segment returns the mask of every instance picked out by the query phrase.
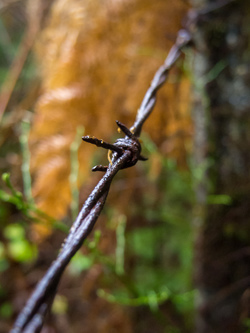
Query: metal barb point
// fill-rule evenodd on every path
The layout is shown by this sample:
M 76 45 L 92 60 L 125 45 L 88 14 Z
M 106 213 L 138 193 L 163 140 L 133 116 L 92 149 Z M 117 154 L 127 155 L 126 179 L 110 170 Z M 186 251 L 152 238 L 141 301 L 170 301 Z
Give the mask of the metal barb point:
M 98 139 L 94 137 L 88 136 L 84 136 L 83 135 L 82 140 L 88 143 L 90 143 L 96 145 L 97 147 L 101 147 L 108 150 L 111 150 L 118 153 L 120 156 L 123 152 L 123 150 L 116 146 L 112 144 L 108 143 L 103 140 Z
M 129 138 L 133 138 L 134 136 L 132 132 L 122 123 L 120 121 L 116 120 L 116 122 L 118 126 L 123 132 L 123 133 L 129 137 Z
M 98 172 L 96 171 L 106 172 L 108 168 L 107 166 L 97 165 L 92 168 L 92 172 Z

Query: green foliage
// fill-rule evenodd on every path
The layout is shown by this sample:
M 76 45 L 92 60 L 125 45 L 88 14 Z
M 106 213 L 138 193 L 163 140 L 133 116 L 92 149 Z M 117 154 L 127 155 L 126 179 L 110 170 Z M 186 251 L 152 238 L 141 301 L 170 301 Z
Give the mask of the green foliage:
M 5 248 L 3 242 L 0 242 L 0 272 L 2 272 L 8 269 L 9 268 L 9 264 L 8 260 L 6 256 Z
M 37 248 L 35 244 L 31 244 L 26 238 L 24 226 L 20 225 L 22 224 L 14 223 L 16 224 L 12 224 L 5 227 L 3 233 L 5 237 L 8 241 L 7 248 L 7 255 L 14 260 L 18 262 L 29 262 L 35 260 L 37 256 Z
M 147 185 L 150 189 L 150 183 L 156 183 L 158 193 L 155 197 L 151 191 L 144 190 L 141 204 L 134 209 L 136 218 L 147 220 L 145 227 L 138 227 L 134 228 L 126 234 L 126 248 L 127 255 L 133 259 L 133 267 L 130 276 L 134 284 L 140 299 L 147 296 L 148 294 L 155 295 L 155 301 L 157 305 L 169 298 L 175 305 L 178 311 L 186 315 L 187 322 L 190 323 L 194 307 L 194 299 L 195 293 L 192 286 L 193 235 L 192 220 L 192 209 L 194 200 L 192 171 L 188 170 L 180 170 L 177 166 L 174 160 L 168 159 L 160 155 L 151 140 L 147 137 L 143 136 L 143 141 L 145 148 L 148 152 L 146 155 L 151 155 L 146 165 L 149 183 Z M 150 168 L 155 155 L 160 162 L 161 166 L 161 170 L 156 179 L 150 180 Z
M 98 229 L 94 233 L 94 239 L 90 241 L 90 240 L 86 239 L 84 244 L 86 248 L 87 248 L 89 252 L 87 256 L 79 252 L 75 254 L 70 263 L 69 269 L 72 274 L 78 274 L 85 270 L 89 269 L 90 268 L 96 263 L 100 263 L 104 265 L 108 268 L 115 274 L 116 268 L 115 264 L 113 260 L 110 256 L 105 255 L 99 248 L 99 243 L 101 235 L 101 233 Z
M 4 303 L 0 305 L 0 317 L 3 318 L 10 318 L 12 316 L 13 312 L 13 308 L 11 303 L 9 302 L 4 302 Z
M 116 303 L 128 306 L 137 306 L 148 305 L 152 311 L 156 311 L 158 310 L 158 306 L 169 298 L 170 294 L 169 290 L 167 289 L 163 290 L 159 293 L 155 293 L 153 290 L 149 290 L 147 294 L 143 295 L 133 298 L 128 297 L 127 293 L 122 293 L 122 290 L 118 291 L 117 290 L 115 294 L 108 293 L 102 289 L 98 289 L 98 296 L 103 298 L 109 302 L 114 303 Z
M 84 255 L 79 252 L 77 252 L 73 258 L 72 258 L 69 269 L 70 269 L 70 272 L 74 275 L 80 274 L 82 271 L 87 270 L 93 265 L 93 260 L 91 257 L 87 256 Z
M 145 265 L 157 262 L 157 266 L 152 270 L 159 278 L 149 278 L 157 281 L 162 280 L 171 290 L 180 292 L 181 291 L 186 292 L 191 286 L 192 247 L 193 243 L 192 216 L 192 208 L 194 200 L 192 173 L 188 170 L 179 170 L 174 160 L 167 159 L 161 156 L 161 161 L 162 169 L 157 181 L 157 187 L 161 189 L 160 194 L 156 197 L 146 192 L 144 195 L 144 205 L 142 205 L 139 212 L 147 218 L 149 226 L 143 230 L 137 229 L 133 230 L 128 238 L 129 246 L 138 256 L 138 263 L 136 266 L 142 271 L 141 274 L 145 274 L 144 269 Z M 156 150 L 152 149 L 152 145 L 147 138 L 144 142 L 147 149 L 153 154 L 157 154 Z
M 61 315 L 67 313 L 68 305 L 68 303 L 67 298 L 61 295 L 56 295 L 54 302 L 53 301 L 52 312 L 55 314 Z
M 5 243 L 0 241 L 0 271 L 6 271 L 9 267 L 9 261 L 10 259 L 20 263 L 26 263 L 33 262 L 37 256 L 37 246 L 29 241 L 27 237 L 27 231 L 28 225 L 26 221 L 38 223 L 45 223 L 49 221 L 54 228 L 57 228 L 66 232 L 68 229 L 65 225 L 51 218 L 37 208 L 31 199 L 30 200 L 26 200 L 21 192 L 15 189 L 11 182 L 9 173 L 3 173 L 2 179 L 8 190 L 0 190 L 0 201 L 13 205 L 22 213 L 24 219 L 8 225 L 1 224 L 2 233 L 5 239 Z M 2 221 L 6 220 L 7 211 L 7 207 L 1 204 L 0 209 L 0 216 Z
M 186 317 L 187 325 L 191 325 L 194 303 L 195 292 L 192 286 L 192 254 L 193 242 L 192 217 L 192 206 L 194 201 L 192 173 L 188 170 L 179 170 L 174 160 L 167 159 L 159 154 L 152 141 L 147 137 L 143 139 L 147 155 L 151 155 L 147 164 L 145 172 L 149 188 L 156 185 L 158 190 L 156 197 L 146 190 L 143 192 L 140 204 L 131 205 L 130 209 L 134 212 L 134 219 L 145 220 L 144 226 L 130 228 L 126 231 L 126 217 L 122 215 L 115 209 L 109 208 L 108 213 L 109 219 L 113 221 L 108 224 L 116 227 L 116 251 L 114 256 L 104 254 L 100 249 L 99 243 L 100 237 L 100 231 L 95 232 L 94 240 L 85 242 L 89 252 L 87 256 L 79 253 L 74 257 L 70 265 L 71 272 L 77 273 L 89 269 L 96 263 L 102 264 L 104 270 L 109 272 L 110 280 L 106 279 L 106 285 L 109 290 L 103 289 L 98 289 L 98 296 L 110 302 L 130 306 L 147 306 L 153 311 L 159 311 L 159 305 L 169 300 L 176 306 L 176 311 L 182 313 Z M 155 154 L 160 161 L 161 165 L 161 171 L 154 180 L 150 180 L 150 172 Z M 128 266 L 132 258 L 133 265 Z
M 250 318 L 247 318 L 243 320 L 243 325 L 244 325 L 246 329 L 245 333 L 250 333 Z
M 127 218 L 116 210 L 112 209 L 107 210 L 108 216 L 111 221 L 109 225 L 116 226 L 116 250 L 113 255 L 107 255 L 100 248 L 101 232 L 96 229 L 93 239 L 84 241 L 88 254 L 77 253 L 73 258 L 69 266 L 69 272 L 74 275 L 78 275 L 96 264 L 101 264 L 106 272 L 104 284 L 107 290 L 102 288 L 98 289 L 98 295 L 109 302 L 135 307 L 140 306 L 147 306 L 155 313 L 160 312 L 160 305 L 167 301 L 171 301 L 178 313 L 182 313 L 186 319 L 187 324 L 190 325 L 192 316 L 195 293 L 192 286 L 191 277 L 193 236 L 192 227 L 192 206 L 194 198 L 192 188 L 192 173 L 188 170 L 179 170 L 174 160 L 168 159 L 159 154 L 154 144 L 148 137 L 143 136 L 145 155 L 150 157 L 148 163 L 144 164 L 145 177 L 148 188 L 157 188 L 156 195 L 152 195 L 151 191 L 143 191 L 139 203 L 131 204 L 132 218 L 145 221 L 143 226 L 135 226 L 126 230 Z M 17 223 L 6 225 L 2 230 L 7 244 L 0 243 L 0 270 L 8 269 L 9 259 L 22 263 L 33 261 L 37 255 L 37 249 L 35 245 L 30 243 L 26 236 L 26 224 L 22 221 Z M 52 227 L 58 227 L 65 230 L 65 226 L 50 218 L 36 207 L 30 195 L 28 169 L 24 168 L 23 177 L 27 178 L 26 197 L 14 188 L 7 173 L 3 174 L 2 178 L 8 190 L 0 190 L 0 200 L 15 206 L 22 213 L 26 220 L 39 223 L 50 220 Z M 71 182 L 73 198 L 78 198 L 77 180 L 78 168 L 77 156 L 78 146 L 75 142 L 71 149 Z M 53 313 L 65 313 L 67 309 L 67 301 L 59 297 L 54 304 Z M 160 162 L 160 170 L 153 178 L 149 175 L 155 158 Z M 214 202 L 227 204 L 228 198 L 222 196 L 213 197 Z M 72 207 L 72 215 L 76 215 L 76 207 Z M 3 310 L 3 314 L 8 315 L 8 308 Z M 174 328 L 170 325 L 168 330 L 173 332 Z M 0 212 L 4 215 L 4 208 Z M 132 259 L 133 265 L 129 264 Z
M 24 193 L 26 197 L 29 202 L 33 202 L 31 185 L 30 166 L 30 153 L 28 145 L 28 137 L 30 129 L 30 122 L 28 118 L 27 119 L 22 121 L 21 126 L 21 130 L 20 141 L 22 152 L 23 160 L 22 167 L 23 185 L 24 189 Z
M 37 255 L 37 248 L 35 244 L 33 244 L 27 240 L 26 235 L 25 227 L 22 222 L 20 223 L 16 223 L 8 225 L 3 229 L 3 233 L 6 243 L 0 243 L 0 270 L 3 271 L 9 267 L 8 262 L 8 258 L 18 262 L 30 262 L 35 260 Z
M 207 199 L 207 203 L 209 204 L 226 205 L 231 205 L 232 203 L 232 198 L 228 195 L 223 194 L 219 195 L 209 195 Z
M 5 21 L 4 23 L 2 17 L 0 17 L 0 29 L 1 33 L 0 46 L 0 87 L 4 81 L 5 78 L 8 73 L 9 68 L 8 68 L 15 55 L 16 54 L 22 37 L 23 32 L 22 30 L 24 29 L 17 29 L 13 35 L 12 33 L 11 39 L 9 33 L 7 28 L 6 30 Z
M 77 252 L 72 259 L 69 266 L 69 271 L 70 269 L 71 274 L 75 275 L 79 274 L 83 271 L 87 270 L 96 262 L 101 262 L 105 259 L 104 258 L 108 260 L 108 256 L 107 258 L 99 251 L 98 246 L 101 235 L 100 231 L 98 230 L 94 232 L 94 239 L 91 241 L 87 240 L 85 241 L 85 245 L 88 249 L 90 251 L 88 256 L 82 254 L 81 252 Z
M 8 187 L 11 193 L 4 190 L 0 190 L 0 200 L 15 205 L 18 210 L 30 221 L 37 223 L 44 223 L 49 222 L 53 227 L 66 232 L 68 231 L 68 227 L 64 224 L 52 218 L 37 208 L 35 204 L 31 200 L 31 202 L 26 200 L 21 192 L 16 190 L 13 186 L 10 180 L 10 176 L 7 172 L 2 175 L 2 179 L 7 187 Z

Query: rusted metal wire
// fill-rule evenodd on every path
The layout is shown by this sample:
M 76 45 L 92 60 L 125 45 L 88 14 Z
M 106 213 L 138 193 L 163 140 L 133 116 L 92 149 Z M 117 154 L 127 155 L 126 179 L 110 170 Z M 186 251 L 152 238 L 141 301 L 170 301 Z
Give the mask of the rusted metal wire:
M 136 164 L 138 160 L 146 160 L 141 154 L 141 147 L 138 138 L 144 123 L 151 113 L 156 102 L 156 96 L 157 92 L 166 81 L 169 71 L 180 56 L 182 48 L 191 42 L 191 32 L 201 17 L 212 11 L 218 9 L 236 0 L 221 0 L 216 3 L 200 10 L 189 10 L 184 26 L 186 28 L 179 31 L 175 43 L 172 47 L 163 65 L 157 71 L 145 96 L 137 113 L 135 121 L 130 130 L 124 125 L 117 121 L 117 124 L 125 134 L 125 138 L 118 139 L 114 144 L 110 144 L 96 138 L 87 136 L 83 137 L 84 141 L 91 143 L 103 148 L 113 151 L 112 160 L 108 166 L 97 166 L 92 169 L 94 171 L 103 171 L 105 173 L 85 202 L 65 241 L 59 254 L 37 286 L 27 303 L 17 318 L 13 328 L 10 333 L 33 333 L 40 332 L 46 315 L 50 308 L 56 294 L 58 285 L 61 277 L 66 267 L 71 259 L 78 250 L 93 228 L 98 217 L 102 210 L 106 200 L 112 180 L 118 171 L 124 168 L 130 167 Z
M 176 42 L 170 51 L 163 65 L 158 69 L 144 98 L 139 109 L 134 123 L 130 130 L 124 125 L 118 122 L 117 123 L 122 130 L 126 134 L 125 138 L 118 139 L 114 144 L 109 144 L 92 137 L 83 137 L 83 140 L 113 151 L 112 160 L 108 167 L 96 166 L 92 171 L 104 171 L 105 173 L 84 204 L 65 241 L 57 258 L 52 264 L 45 275 L 41 280 L 22 311 L 17 318 L 11 333 L 29 333 L 40 332 L 42 326 L 47 312 L 48 312 L 55 296 L 60 279 L 68 263 L 81 246 L 83 242 L 92 230 L 97 219 L 104 205 L 112 181 L 117 172 L 121 169 L 129 167 L 137 163 L 138 160 L 146 160 L 140 155 L 141 147 L 138 138 L 144 123 L 152 111 L 155 105 L 157 92 L 166 80 L 169 71 L 181 54 L 181 49 L 189 43 L 191 39 L 190 34 L 187 30 L 180 30 L 177 37 Z

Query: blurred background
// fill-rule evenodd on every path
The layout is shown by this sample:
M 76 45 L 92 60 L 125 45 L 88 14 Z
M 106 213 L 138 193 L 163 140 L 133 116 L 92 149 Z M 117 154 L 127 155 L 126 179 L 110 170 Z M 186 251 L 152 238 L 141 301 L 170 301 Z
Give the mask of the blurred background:
M 136 332 L 246 332 L 249 328 L 249 232 L 248 141 L 249 103 L 247 83 L 249 79 L 249 25 L 249 6 L 246 1 L 239 1 L 225 9 L 202 19 L 193 31 L 196 50 L 187 49 L 171 71 L 166 84 L 160 90 L 155 109 L 142 130 L 142 154 L 149 159 L 119 173 L 113 183 L 104 209 L 91 235 L 71 261 L 63 277 L 54 303 L 43 329 L 43 333 Z M 92 135 L 109 142 L 114 142 L 119 136 L 115 120 L 119 120 L 129 127 L 133 124 L 137 111 L 156 70 L 163 62 L 176 37 L 190 4 L 183 0 L 173 2 L 164 0 L 107 0 L 103 1 L 61 0 L 1 0 L 0 5 L 0 167 L 2 176 L 0 195 L 0 333 L 8 332 L 32 291 L 56 257 L 62 243 L 80 208 L 100 178 L 100 174 L 90 172 L 95 164 L 108 164 L 106 153 L 81 141 L 82 135 Z M 208 5 L 211 1 L 195 2 Z

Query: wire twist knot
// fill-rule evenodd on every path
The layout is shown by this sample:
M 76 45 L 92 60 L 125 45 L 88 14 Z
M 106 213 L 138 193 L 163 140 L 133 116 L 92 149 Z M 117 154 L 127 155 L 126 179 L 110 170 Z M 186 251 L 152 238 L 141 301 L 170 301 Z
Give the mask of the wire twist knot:
M 141 145 L 139 140 L 125 125 L 118 121 L 116 121 L 118 126 L 126 136 L 122 138 L 117 139 L 114 144 L 111 144 L 93 137 L 87 136 L 82 137 L 83 141 L 90 143 L 108 150 L 114 152 L 112 159 L 113 160 L 109 159 L 111 165 L 119 157 L 127 151 L 131 152 L 130 153 L 130 157 L 125 163 L 121 169 L 124 169 L 132 166 L 136 164 L 138 160 L 144 161 L 148 159 L 141 155 Z M 98 166 L 93 167 L 91 171 L 102 171 L 106 172 L 109 166 L 96 165 Z

